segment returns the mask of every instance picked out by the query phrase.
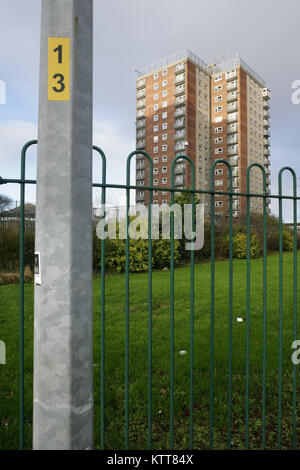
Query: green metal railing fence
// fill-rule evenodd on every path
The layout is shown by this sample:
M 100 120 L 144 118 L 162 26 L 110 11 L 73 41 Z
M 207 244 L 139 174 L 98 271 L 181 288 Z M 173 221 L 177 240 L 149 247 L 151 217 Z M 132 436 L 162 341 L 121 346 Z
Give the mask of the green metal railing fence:
M 102 182 L 92 186 L 102 189 L 101 203 L 106 204 L 106 189 L 125 189 L 127 213 L 126 219 L 125 310 L 125 362 L 124 366 L 125 404 L 125 423 L 124 448 L 129 449 L 130 413 L 129 401 L 130 363 L 129 357 L 130 339 L 130 309 L 129 256 L 130 252 L 129 233 L 129 224 L 130 190 L 140 190 L 141 186 L 130 184 L 131 161 L 135 155 L 143 155 L 149 164 L 149 183 L 141 189 L 149 192 L 148 231 L 148 335 L 147 356 L 148 383 L 147 426 L 148 430 L 147 443 L 148 449 L 152 449 L 152 284 L 152 247 L 151 206 L 153 199 L 153 191 L 168 191 L 171 195 L 171 204 L 174 203 L 175 193 L 191 193 L 193 209 L 195 208 L 195 196 L 203 194 L 210 195 L 211 201 L 210 231 L 211 235 L 211 280 L 209 393 L 209 447 L 214 449 L 214 396 L 215 326 L 215 195 L 227 195 L 229 202 L 228 217 L 229 233 L 228 346 L 228 375 L 227 448 L 231 449 L 232 417 L 233 299 L 233 196 L 246 197 L 247 252 L 246 269 L 246 360 L 245 375 L 246 379 L 245 392 L 245 449 L 249 448 L 250 364 L 250 343 L 251 321 L 250 315 L 251 289 L 250 263 L 251 255 L 251 198 L 263 198 L 263 241 L 262 245 L 263 277 L 263 289 L 262 390 L 261 412 L 262 420 L 262 448 L 266 448 L 266 372 L 267 330 L 267 233 L 268 198 L 278 200 L 279 208 L 279 326 L 278 337 L 279 345 L 278 368 L 278 429 L 277 442 L 280 450 L 282 438 L 282 408 L 283 300 L 284 296 L 283 279 L 283 200 L 293 201 L 293 338 L 297 341 L 297 203 L 300 199 L 297 195 L 297 181 L 295 171 L 289 167 L 281 168 L 278 177 L 278 195 L 272 195 L 267 192 L 265 167 L 258 163 L 252 163 L 247 170 L 247 193 L 233 192 L 232 181 L 232 169 L 228 161 L 221 159 L 214 161 L 211 170 L 211 190 L 200 190 L 195 188 L 195 169 L 193 161 L 185 155 L 177 156 L 171 163 L 171 187 L 153 186 L 153 163 L 151 158 L 144 150 L 133 151 L 127 158 L 126 177 L 126 184 L 108 184 L 106 180 L 106 158 L 104 153 L 99 147 L 93 146 L 94 151 L 98 153 L 102 160 Z M 37 140 L 33 140 L 24 145 L 21 155 L 21 179 L 0 179 L 0 184 L 18 183 L 20 187 L 20 303 L 19 321 L 20 327 L 20 378 L 20 449 L 24 449 L 24 220 L 25 186 L 37 184 L 35 180 L 26 179 L 25 172 L 26 155 L 29 148 L 37 144 Z M 174 211 L 170 215 L 170 395 L 169 449 L 174 449 L 174 353 L 175 303 L 174 220 Z M 101 347 L 100 376 L 101 448 L 105 450 L 105 411 L 106 398 L 105 343 L 106 336 L 105 259 L 106 244 L 104 238 L 101 242 L 101 262 L 100 266 L 101 282 L 100 329 Z M 195 252 L 192 248 L 190 255 L 190 355 L 189 374 L 190 378 L 189 391 L 189 448 L 193 450 L 194 440 L 194 379 L 196 372 L 194 363 L 195 315 Z M 175 165 L 178 159 L 183 159 L 190 164 L 191 178 L 191 187 L 182 189 L 175 186 L 174 175 Z M 294 364 L 292 389 L 293 449 L 297 448 L 297 366 Z M 215 192 L 214 181 L 215 167 L 219 164 L 224 164 L 228 170 L 228 191 Z M 254 167 L 261 170 L 263 182 L 263 193 L 250 193 L 250 174 Z M 282 179 L 284 171 L 291 173 L 293 180 L 293 195 L 282 195 Z M 195 220 L 193 216 L 192 229 L 195 230 Z

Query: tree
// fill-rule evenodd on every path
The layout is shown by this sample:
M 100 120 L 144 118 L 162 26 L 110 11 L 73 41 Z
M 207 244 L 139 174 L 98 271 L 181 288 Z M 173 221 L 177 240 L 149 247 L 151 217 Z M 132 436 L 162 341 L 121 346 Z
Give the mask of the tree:
M 0 194 L 0 213 L 4 212 L 4 211 L 9 209 L 11 206 L 13 202 L 13 201 L 10 197 L 5 195 L 6 194 Z

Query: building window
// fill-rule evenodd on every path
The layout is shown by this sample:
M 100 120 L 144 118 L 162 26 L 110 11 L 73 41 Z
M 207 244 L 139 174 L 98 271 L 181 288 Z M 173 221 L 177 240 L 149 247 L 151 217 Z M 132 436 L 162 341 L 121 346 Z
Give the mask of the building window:
M 217 116 L 219 117 L 216 117 L 214 122 L 217 123 L 218 123 L 222 122 L 222 118 L 223 120 L 222 116 Z
M 158 110 L 158 104 L 156 104 L 153 106 L 153 110 L 156 111 Z
M 162 191 L 162 195 L 167 195 L 168 192 L 166 191 Z
M 215 154 L 222 154 L 223 152 L 223 148 L 221 147 L 217 148 L 215 148 Z
M 162 104 L 162 108 L 168 107 L 167 106 L 167 101 L 163 101 Z
M 162 129 L 165 130 L 167 129 L 168 125 L 167 123 L 163 123 L 162 125 Z
M 157 196 L 158 194 L 158 190 L 154 190 L 153 193 L 154 196 Z
M 159 83 L 155 83 L 153 88 L 155 89 L 153 90 L 157 90 L 159 85 L 157 84 Z
M 219 95 L 215 96 L 215 102 L 223 101 L 222 100 L 222 95 Z
M 156 205 L 158 204 L 158 200 L 153 200 L 153 204 L 157 204 Z
M 158 142 L 158 136 L 154 136 L 153 138 L 153 142 Z
M 167 140 L 167 134 L 162 134 L 162 140 Z
M 158 174 L 158 168 L 154 168 L 153 170 L 153 174 Z
M 215 207 L 223 207 L 223 201 L 216 201 L 215 203 Z
M 167 90 L 164 90 L 162 93 L 162 97 L 166 97 L 167 95 Z
M 162 178 L 162 184 L 167 184 L 167 177 L 163 177 L 165 178 Z
M 167 200 L 165 199 L 163 199 L 162 202 L 163 204 L 167 204 Z
M 215 171 L 215 175 L 223 175 L 223 169 L 216 169 Z
M 158 132 L 159 128 L 158 124 L 157 126 L 156 124 L 153 128 L 153 132 Z
M 157 80 L 158 78 L 158 73 L 155 73 L 153 77 L 154 80 Z
M 153 98 L 155 102 L 156 101 L 158 100 L 158 94 L 154 94 Z
M 157 153 L 158 151 L 158 147 L 156 146 L 154 147 L 153 148 L 153 153 Z
M 156 178 L 154 179 L 153 180 L 153 185 L 158 185 L 158 179 Z
M 222 85 L 219 85 L 215 87 L 214 90 L 216 92 L 222 91 Z
M 219 144 L 223 142 L 223 137 L 219 137 L 215 139 L 215 144 Z
M 167 173 L 167 166 L 163 166 L 162 169 L 162 173 Z
M 163 155 L 162 157 L 162 161 L 163 163 L 167 162 L 168 158 L 167 155 Z
M 167 74 L 167 69 L 164 69 L 162 72 L 162 76 L 166 76 Z
M 167 112 L 163 112 L 162 114 L 162 118 L 165 119 L 167 118 Z
M 218 133 L 222 133 L 223 129 L 223 127 L 216 127 L 215 130 L 216 135 Z
M 222 74 L 215 76 L 214 79 L 215 82 L 222 80 Z
M 215 112 L 217 113 L 218 112 L 222 112 L 222 105 L 215 107 Z
M 157 164 L 159 160 L 158 157 L 154 157 L 153 160 L 154 163 Z
M 162 86 L 166 86 L 167 84 L 167 79 L 166 79 L 162 81 Z
M 158 117 L 159 117 L 157 114 L 153 116 L 153 119 L 154 121 L 158 121 Z
M 215 186 L 222 186 L 223 184 L 223 179 L 217 179 L 219 180 L 215 180 Z
M 165 144 L 163 145 L 162 146 L 162 151 L 166 151 L 167 149 L 167 145 Z

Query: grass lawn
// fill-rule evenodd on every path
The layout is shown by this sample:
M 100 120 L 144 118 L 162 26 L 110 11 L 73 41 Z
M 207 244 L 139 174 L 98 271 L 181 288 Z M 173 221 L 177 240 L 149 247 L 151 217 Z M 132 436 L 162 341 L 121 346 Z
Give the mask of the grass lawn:
M 124 275 L 108 274 L 106 286 L 106 447 L 110 449 L 124 449 L 124 435 L 125 289 Z M 130 278 L 131 287 L 130 300 L 130 448 L 135 449 L 147 449 L 147 274 L 132 274 Z M 170 346 L 169 271 L 155 271 L 153 278 L 153 448 L 159 450 L 169 448 Z M 7 344 L 7 365 L 0 365 L 0 449 L 18 449 L 18 285 L 0 286 L 0 338 Z M 195 314 L 194 449 L 207 449 L 209 442 L 209 357 L 210 335 L 210 264 L 202 264 L 195 267 Z M 175 421 L 174 444 L 176 449 L 187 449 L 189 440 L 189 372 L 190 350 L 189 267 L 175 269 Z M 214 446 L 218 449 L 227 448 L 228 367 L 228 262 L 216 262 L 214 398 Z M 246 322 L 237 322 L 237 317 L 246 318 L 246 261 L 235 259 L 234 265 L 232 417 L 232 448 L 244 449 L 245 435 L 245 380 L 246 358 Z M 262 346 L 263 316 L 262 259 L 251 260 L 250 382 L 249 446 L 253 449 L 261 447 Z M 277 448 L 277 436 L 279 323 L 278 254 L 268 256 L 267 321 L 267 391 L 266 448 Z M 293 253 L 284 253 L 283 333 L 282 448 L 292 448 L 292 378 L 293 366 L 291 361 L 293 334 Z M 25 415 L 26 448 L 31 448 L 32 422 L 33 289 L 33 285 L 26 284 L 25 289 Z M 95 448 L 99 448 L 100 432 L 100 278 L 94 280 L 94 368 L 95 390 Z M 297 430 L 297 445 L 300 449 L 300 423 L 298 415 Z M 178 353 L 182 350 L 188 351 L 184 356 Z M 300 365 L 297 369 L 299 385 Z M 298 400 L 300 389 L 298 385 L 297 392 Z

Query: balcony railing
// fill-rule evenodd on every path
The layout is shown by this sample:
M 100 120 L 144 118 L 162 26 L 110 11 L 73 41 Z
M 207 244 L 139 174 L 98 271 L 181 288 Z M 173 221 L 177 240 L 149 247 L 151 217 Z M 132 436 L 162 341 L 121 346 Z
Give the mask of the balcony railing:
M 175 100 L 175 106 L 180 106 L 184 104 L 185 102 L 185 95 L 182 95 L 178 97 Z
M 227 85 L 227 90 L 230 91 L 237 90 L 238 86 L 238 82 L 237 80 L 235 81 L 229 82 Z
M 138 141 L 136 145 L 136 148 L 139 149 L 144 149 L 146 145 L 145 142 L 146 141 Z
M 270 137 L 270 132 L 268 128 L 264 128 L 264 129 L 263 133 L 264 137 Z
M 239 165 L 239 157 L 237 156 L 233 156 L 235 157 L 230 157 L 229 160 L 229 162 L 231 166 L 235 166 Z
M 264 138 L 264 146 L 270 146 L 270 142 L 269 138 Z
M 181 162 L 181 164 L 176 165 L 174 170 L 175 174 L 183 174 L 184 172 L 184 166 Z
M 269 109 L 270 107 L 270 105 L 269 100 L 265 99 L 263 101 L 263 108 L 265 109 Z
M 177 129 L 184 127 L 185 127 L 185 119 L 179 119 L 181 120 L 176 120 L 174 124 L 174 128 Z
M 270 127 L 270 123 L 269 120 L 265 119 L 264 119 L 263 123 L 264 127 Z
M 185 80 L 185 73 L 184 73 L 177 75 L 175 78 L 175 84 L 179 84 L 184 82 Z
M 141 120 L 137 121 L 136 126 L 137 130 L 138 129 L 145 127 L 146 123 L 146 120 L 144 119 L 139 119 Z
M 175 180 L 174 183 L 175 181 L 175 186 L 182 185 L 184 180 L 183 176 L 177 176 L 176 178 L 175 176 Z
M 237 101 L 238 99 L 238 95 L 237 91 L 233 91 L 227 94 L 227 102 Z
M 141 99 L 137 101 L 137 109 L 145 107 L 146 101 L 145 99 Z
M 146 91 L 145 87 L 144 89 L 142 89 L 138 90 L 136 95 L 137 99 L 144 97 L 145 97 Z
M 227 112 L 230 113 L 238 111 L 238 103 L 236 102 L 232 102 L 234 103 L 230 103 L 227 107 Z
M 232 134 L 228 136 L 227 140 L 227 144 L 229 145 L 233 144 L 237 144 L 238 142 L 238 134 Z
M 136 180 L 140 180 L 138 181 L 143 180 L 145 179 L 145 173 L 143 174 L 138 174 L 137 172 L 136 176 Z
M 176 110 L 174 114 L 175 119 L 177 117 L 179 117 L 185 115 L 186 111 L 185 106 L 183 106 L 177 109 Z
M 238 177 L 239 175 L 239 167 L 236 167 L 232 169 L 232 176 L 234 177 Z
M 146 133 L 145 129 L 137 131 L 136 136 L 137 138 L 141 138 L 144 137 Z
M 238 114 L 237 112 L 235 113 L 231 113 L 228 115 L 227 122 L 231 123 L 239 121 L 238 120 Z
M 183 84 L 184 85 L 177 86 L 175 90 L 174 95 L 177 96 L 182 94 L 185 93 L 185 85 Z
M 177 142 L 174 148 L 175 151 L 184 150 L 185 150 L 185 142 Z
M 185 63 L 180 63 L 176 65 L 174 70 L 175 74 L 177 74 L 183 72 L 185 69 Z
M 239 150 L 238 145 L 233 149 L 228 148 L 227 151 L 227 155 L 238 155 Z
M 174 136 L 175 141 L 176 140 L 185 138 L 185 130 L 181 131 L 177 131 Z
M 137 116 L 136 114 L 137 119 L 144 118 L 146 113 L 146 112 L 145 108 L 143 108 L 137 111 Z
M 136 201 L 143 201 L 145 199 L 145 195 L 142 195 L 138 194 L 138 191 L 136 194 Z
M 268 88 L 264 88 L 263 91 L 262 96 L 263 94 L 263 98 L 268 99 L 270 99 L 271 95 L 270 94 L 270 90 Z
M 236 70 L 232 72 L 226 72 L 225 76 L 227 81 L 237 79 L 237 72 Z
M 232 124 L 227 127 L 227 134 L 235 133 L 238 132 L 238 124 L 236 123 L 237 124 Z
M 239 186 L 239 178 L 233 178 L 232 180 L 232 184 L 233 188 L 238 188 Z
M 138 81 L 136 86 L 137 88 L 138 89 L 144 87 L 146 84 L 146 79 L 142 79 Z

